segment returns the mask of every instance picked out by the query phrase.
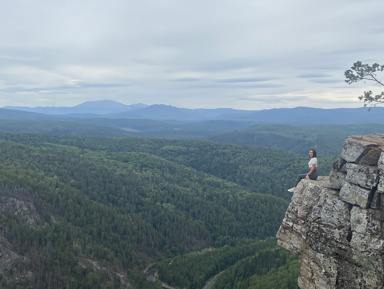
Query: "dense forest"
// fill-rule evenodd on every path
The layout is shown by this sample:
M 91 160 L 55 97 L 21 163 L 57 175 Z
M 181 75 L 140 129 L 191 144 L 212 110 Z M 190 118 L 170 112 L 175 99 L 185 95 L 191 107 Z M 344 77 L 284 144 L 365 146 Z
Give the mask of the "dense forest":
M 296 260 L 284 250 L 277 248 L 273 239 L 284 215 L 291 196 L 286 190 L 301 171 L 306 170 L 307 156 L 266 148 L 221 144 L 205 141 L 130 138 L 104 138 L 12 133 L 0 133 L 0 140 L 0 217 L 0 234 L 7 242 L 4 246 L 10 248 L 26 260 L 0 276 L 0 280 L 7 288 L 122 288 L 129 283 L 135 288 L 161 288 L 161 281 L 148 281 L 144 273 L 145 269 L 158 270 L 159 279 L 178 288 L 200 288 L 212 277 L 222 272 L 217 278 L 215 288 L 225 288 L 218 284 L 240 288 L 281 288 L 282 284 L 295 289 L 299 267 Z M 320 173 L 328 175 L 334 157 L 328 156 L 321 159 Z M 11 276 L 24 276 L 24 282 Z
M 208 139 L 217 142 L 244 145 L 252 145 L 271 148 L 302 154 L 306 153 L 310 147 L 319 148 L 322 155 L 340 155 L 342 144 L 344 144 L 345 138 L 351 135 L 359 135 L 377 133 L 384 133 L 384 125 L 380 124 L 340 125 L 305 125 L 297 126 L 276 124 L 270 125 L 262 125 L 258 124 L 243 130 L 236 130 L 214 135 Z
M 151 138 L 193 139 L 208 140 L 219 143 L 256 146 L 277 149 L 292 152 L 298 154 L 306 154 L 310 147 L 318 148 L 321 155 L 339 155 L 346 136 L 376 133 L 384 133 L 384 125 L 376 123 L 368 124 L 333 124 L 325 125 L 305 123 L 301 125 L 265 124 L 253 121 L 227 120 L 186 121 L 171 121 L 147 119 L 135 119 L 117 118 L 111 119 L 99 117 L 51 116 L 38 115 L 35 119 L 28 120 L 22 119 L 2 119 L 10 116 L 4 115 L 4 110 L 0 112 L 0 131 L 7 132 L 42 133 L 46 134 L 103 137 L 124 137 L 129 136 Z
M 176 257 L 169 260 L 166 259 L 156 264 L 160 278 L 176 288 L 202 288 L 209 277 L 214 275 L 212 279 L 216 279 L 212 287 L 217 289 L 226 288 L 230 289 L 233 288 L 297 288 L 297 278 L 300 268 L 298 260 L 290 253 L 280 248 L 277 248 L 274 239 L 267 239 L 263 241 L 253 240 L 242 240 L 223 247 L 213 248 Z
M 253 192 L 275 195 L 288 200 L 286 189 L 294 184 L 297 174 L 306 172 L 307 168 L 308 156 L 278 150 L 252 146 L 244 146 L 212 143 L 208 141 L 198 140 L 163 139 L 152 139 L 132 137 L 124 138 L 106 138 L 57 135 L 27 134 L 21 134 L 0 133 L 0 138 L 21 142 L 25 144 L 37 146 L 45 146 L 49 143 L 70 146 L 100 152 L 108 152 L 110 157 L 118 160 L 124 158 L 123 154 L 128 152 L 135 153 L 146 153 L 208 174 L 237 184 Z M 329 175 L 336 155 L 321 155 L 321 147 L 314 147 L 318 149 L 319 161 L 319 175 Z

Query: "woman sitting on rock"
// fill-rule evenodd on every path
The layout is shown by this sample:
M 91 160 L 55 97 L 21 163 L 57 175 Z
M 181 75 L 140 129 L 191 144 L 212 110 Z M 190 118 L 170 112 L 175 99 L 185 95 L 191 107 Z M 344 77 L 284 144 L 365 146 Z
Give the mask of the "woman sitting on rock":
M 315 149 L 310 149 L 309 152 L 310 161 L 308 163 L 309 169 L 310 171 L 306 174 L 300 174 L 297 179 L 296 183 L 294 187 L 290 189 L 287 190 L 290 192 L 294 192 L 298 183 L 303 179 L 305 178 L 306 179 L 316 180 L 318 178 L 317 169 L 317 155 Z

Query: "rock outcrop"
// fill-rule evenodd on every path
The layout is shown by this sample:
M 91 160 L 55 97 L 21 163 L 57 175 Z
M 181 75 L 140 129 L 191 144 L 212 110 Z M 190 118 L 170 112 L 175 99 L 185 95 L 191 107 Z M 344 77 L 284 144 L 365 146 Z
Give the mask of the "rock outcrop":
M 6 239 L 3 235 L 3 231 L 0 229 L 0 274 L 1 278 L 0 288 L 7 288 L 7 283 L 9 282 L 13 284 L 29 284 L 33 276 L 31 268 L 31 257 L 25 254 L 20 254 L 13 244 Z M 4 212 L 15 216 L 21 224 L 23 224 L 29 227 L 35 227 L 43 225 L 43 223 L 27 191 L 16 187 L 10 187 L 2 185 L 0 188 L 0 212 Z
M 21 188 L 15 187 L 11 188 L 3 185 L 4 186 L 0 186 L 0 212 L 7 212 L 14 216 L 23 224 L 29 227 L 34 227 L 41 226 L 44 224 L 39 215 L 36 209 L 32 199 L 27 191 Z
M 39 255 L 41 249 L 33 246 L 26 248 L 20 248 L 17 243 L 13 243 L 6 238 L 5 229 L 0 227 L 0 288 L 46 288 L 49 276 L 42 277 L 44 274 L 40 271 L 44 270 L 44 257 Z M 15 217 L 19 223 L 30 229 L 36 229 L 44 227 L 46 225 L 39 214 L 35 206 L 33 199 L 28 191 L 18 187 L 11 187 L 3 185 L 0 188 L 0 212 L 10 215 Z M 124 289 L 132 289 L 133 287 L 130 283 L 126 274 L 120 270 L 111 267 L 103 266 L 102 262 L 85 257 L 80 246 L 76 246 L 76 250 L 79 254 L 76 256 L 76 260 L 80 266 L 91 272 L 93 272 L 100 276 L 104 283 L 115 284 L 115 288 Z M 121 283 L 117 286 L 117 280 Z M 44 280 L 40 282 L 39 278 Z M 41 284 L 40 286 L 35 284 Z
M 299 256 L 301 263 L 301 272 L 297 282 L 302 289 L 317 288 L 384 288 L 384 135 L 370 135 L 368 136 L 353 136 L 346 139 L 340 158 L 336 161 L 329 177 L 319 177 L 317 181 L 304 180 L 299 183 L 277 235 L 279 245 Z

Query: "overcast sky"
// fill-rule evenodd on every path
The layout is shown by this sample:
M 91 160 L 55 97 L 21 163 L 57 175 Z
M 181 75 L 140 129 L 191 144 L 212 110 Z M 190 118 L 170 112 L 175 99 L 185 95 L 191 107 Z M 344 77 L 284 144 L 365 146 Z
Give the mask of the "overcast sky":
M 360 107 L 364 105 L 356 98 L 372 84 L 349 85 L 344 82 L 344 71 L 348 69 L 358 60 L 369 63 L 384 63 L 384 0 L 378 0 L 196 0 L 64 0 L 0 0 L 0 106 L 72 106 L 88 101 L 109 99 L 124 103 L 166 104 L 189 108 L 207 108 L 230 107 L 238 109 L 258 109 L 305 106 L 326 108 L 347 107 Z M 371 87 L 379 91 L 380 87 Z

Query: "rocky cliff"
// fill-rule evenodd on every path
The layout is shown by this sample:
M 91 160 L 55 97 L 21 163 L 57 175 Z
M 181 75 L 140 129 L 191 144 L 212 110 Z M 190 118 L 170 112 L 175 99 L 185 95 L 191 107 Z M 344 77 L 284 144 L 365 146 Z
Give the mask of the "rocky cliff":
M 281 226 L 277 234 L 278 244 L 297 255 L 301 262 L 301 272 L 297 282 L 302 289 L 315 288 L 384 288 L 384 135 L 370 135 L 368 136 L 353 136 L 346 139 L 340 158 L 336 161 L 329 177 L 320 177 L 315 181 L 304 180 L 300 182 L 294 194 Z

